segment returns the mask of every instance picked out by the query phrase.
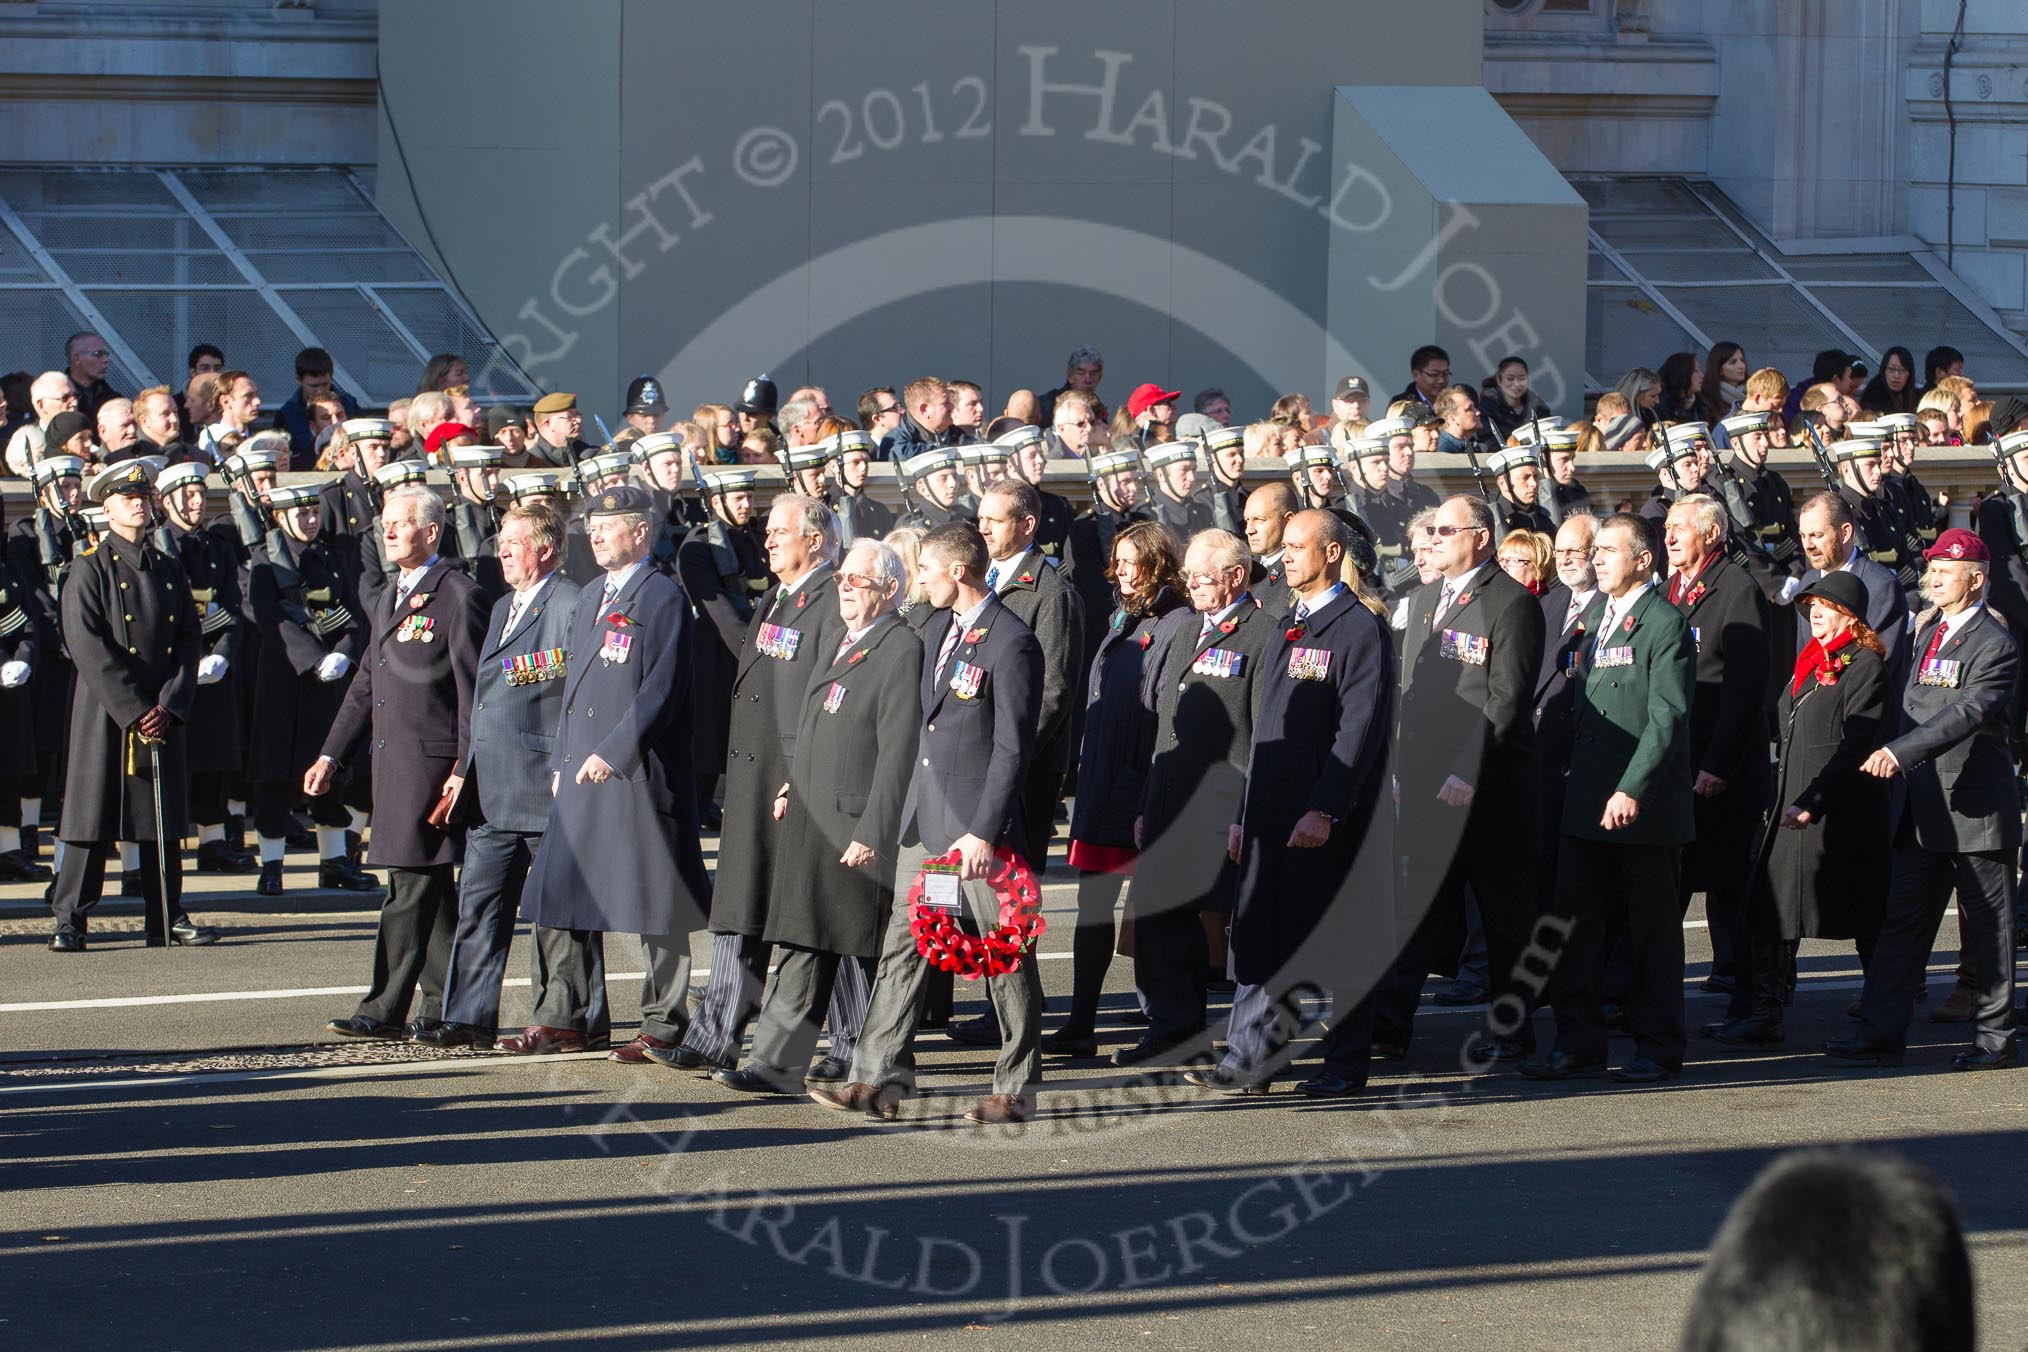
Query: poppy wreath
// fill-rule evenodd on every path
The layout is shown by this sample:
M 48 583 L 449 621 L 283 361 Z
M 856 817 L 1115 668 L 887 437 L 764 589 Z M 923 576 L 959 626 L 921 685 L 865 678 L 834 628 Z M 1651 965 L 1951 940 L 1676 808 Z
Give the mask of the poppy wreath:
M 1027 864 L 1005 847 L 996 852 L 996 867 L 986 879 L 1000 905 L 999 926 L 988 933 L 973 935 L 959 927 L 957 914 L 925 904 L 925 871 L 918 872 L 906 896 L 912 933 L 919 952 L 935 969 L 971 980 L 1002 975 L 1017 969 L 1024 954 L 1046 929 L 1040 890 Z M 961 857 L 955 848 L 925 863 L 957 866 Z

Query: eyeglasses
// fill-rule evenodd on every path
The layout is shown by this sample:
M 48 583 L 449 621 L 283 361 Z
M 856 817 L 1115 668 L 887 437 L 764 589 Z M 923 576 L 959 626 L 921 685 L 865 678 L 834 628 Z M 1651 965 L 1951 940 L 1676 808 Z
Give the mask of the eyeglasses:
M 877 407 L 875 411 L 876 416 L 884 416 L 892 414 L 899 414 L 903 412 L 903 406 L 896 404 Z
M 1430 528 L 1438 537 L 1449 538 L 1461 532 L 1476 531 L 1482 529 L 1474 526 L 1436 525 Z
M 1056 424 L 1060 426 L 1081 427 L 1090 427 L 1094 425 L 1093 420 L 1089 418 L 1068 420 L 1061 420 Z
M 1591 552 L 1589 548 L 1560 548 L 1553 551 L 1553 556 L 1560 560 L 1581 560 L 1587 557 Z
M 882 590 L 887 584 L 867 576 L 851 573 L 842 573 L 837 576 L 840 583 L 853 590 Z
M 111 354 L 109 349 L 102 347 L 83 351 L 79 354 L 89 358 L 99 359 L 108 358 Z
M 1192 587 L 1213 585 L 1222 580 L 1227 573 L 1237 570 L 1238 566 L 1234 565 L 1218 572 L 1200 573 L 1182 573 L 1182 579 L 1186 585 Z

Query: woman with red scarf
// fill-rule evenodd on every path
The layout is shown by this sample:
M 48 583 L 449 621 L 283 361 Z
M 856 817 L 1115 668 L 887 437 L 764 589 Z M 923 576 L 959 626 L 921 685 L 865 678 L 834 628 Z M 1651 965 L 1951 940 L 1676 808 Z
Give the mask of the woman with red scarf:
M 1727 1019 L 1702 1030 L 1724 1046 L 1767 1047 L 1782 1042 L 1784 998 L 1791 981 L 1795 944 L 1803 937 L 1853 939 L 1863 968 L 1870 963 L 1889 883 L 1892 825 L 1888 781 L 1858 772 L 1862 762 L 1890 738 L 1897 701 L 1887 685 L 1884 644 L 1860 617 L 1867 609 L 1866 585 L 1848 571 L 1828 574 L 1800 592 L 1796 604 L 1807 609 L 1812 638 L 1804 645 L 1777 709 L 1782 737 L 1775 804 L 1761 853 L 1759 873 L 1747 918 L 1748 952 Z

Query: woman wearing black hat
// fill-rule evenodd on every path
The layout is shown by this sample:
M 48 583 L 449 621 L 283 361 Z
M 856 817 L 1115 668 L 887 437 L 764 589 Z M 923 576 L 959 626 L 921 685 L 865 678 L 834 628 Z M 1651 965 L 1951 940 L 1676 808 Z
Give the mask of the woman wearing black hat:
M 1795 944 L 1801 937 L 1853 939 L 1863 967 L 1871 962 L 1889 880 L 1892 825 L 1888 781 L 1860 773 L 1861 763 L 1887 740 L 1890 703 L 1884 644 L 1861 617 L 1867 608 L 1866 587 L 1854 574 L 1840 571 L 1826 575 L 1799 593 L 1796 604 L 1806 606 L 1812 637 L 1804 646 L 1777 709 L 1782 733 L 1776 803 L 1765 835 L 1756 885 L 1746 920 L 1748 964 L 1724 1021 L 1703 1030 L 1723 1045 L 1756 1047 L 1778 1044 L 1783 1038 L 1783 1004 Z

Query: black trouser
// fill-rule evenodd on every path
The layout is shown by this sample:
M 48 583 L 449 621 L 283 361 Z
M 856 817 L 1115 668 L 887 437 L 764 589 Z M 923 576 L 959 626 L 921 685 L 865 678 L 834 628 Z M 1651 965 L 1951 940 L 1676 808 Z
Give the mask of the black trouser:
M 52 899 L 56 929 L 84 932 L 89 914 L 103 895 L 103 878 L 110 842 L 65 842 L 62 866 L 57 875 Z M 155 841 L 138 842 L 145 934 L 150 941 L 164 941 L 161 876 Z M 183 920 L 180 848 L 172 848 L 168 871 L 168 907 L 171 925 Z
M 223 825 L 227 819 L 227 801 L 232 796 L 231 786 L 237 772 L 221 771 L 194 772 L 190 777 L 187 804 L 187 816 L 193 825 Z
M 1780 916 L 1771 896 L 1763 888 L 1750 893 L 1744 927 L 1745 935 L 1735 963 L 1736 986 L 1728 1001 L 1726 1018 L 1759 1017 L 1779 1024 L 1784 1017 L 1784 1007 L 1795 984 L 1795 955 L 1799 941 L 1782 935 Z M 1877 922 L 1856 927 L 1853 940 L 1863 974 L 1872 971 L 1879 932 Z
M 434 1021 L 442 1019 L 442 1003 L 457 914 L 457 899 L 452 866 L 448 864 L 417 869 L 389 868 L 389 891 L 378 924 L 371 990 L 358 1006 L 357 1015 L 385 1023 L 405 1023 L 418 982 L 423 993 L 422 1018 Z
M 1896 847 L 1892 881 L 1874 962 L 1869 968 L 1860 1004 L 1866 1039 L 1885 1048 L 1901 1049 L 1944 912 L 1955 888 L 1959 906 L 1962 941 L 1975 995 L 1975 1044 L 1983 1051 L 1997 1051 L 2012 1043 L 2015 881 L 2013 850 L 1940 854 L 1910 842 Z
M 1205 1028 L 1208 987 L 1209 946 L 1200 910 L 1193 906 L 1162 906 L 1144 915 L 1137 909 L 1134 920 L 1134 980 L 1146 1003 L 1150 1039 L 1180 1039 L 1196 1034 Z
M 252 810 L 256 835 L 274 839 L 285 839 L 293 828 L 290 817 L 303 796 L 294 786 L 264 783 L 253 786 Z M 349 828 L 350 817 L 345 804 L 337 794 L 327 793 L 308 798 L 308 812 L 315 825 L 331 828 Z
M 501 830 L 482 823 L 469 829 L 459 880 L 457 919 L 444 1001 L 446 1021 L 497 1032 L 501 989 L 516 922 L 519 898 L 540 835 Z
M 1411 1038 L 1413 1020 L 1429 972 L 1454 970 L 1467 935 L 1466 888 L 1477 898 L 1487 945 L 1489 995 L 1494 1002 L 1511 992 L 1532 1012 L 1535 991 L 1517 981 L 1518 967 L 1537 915 L 1534 868 L 1527 860 L 1494 857 L 1467 847 L 1460 849 L 1440 875 L 1412 860 L 1408 867 L 1406 889 L 1411 907 L 1424 889 L 1430 890 L 1431 902 L 1392 971 L 1379 982 L 1371 1002 L 1375 1037 L 1406 1046 Z M 1517 1037 L 1525 1043 L 1532 1041 L 1532 1021 L 1523 1018 Z
M 1682 981 L 1684 958 L 1683 930 L 1677 904 L 1679 865 L 1677 846 L 1605 843 L 1564 834 L 1560 843 L 1557 892 L 1552 912 L 1566 929 L 1562 950 L 1551 971 L 1547 991 L 1557 1022 L 1556 1046 L 1581 1062 L 1603 1062 L 1607 1052 L 1607 1033 L 1600 996 L 1604 955 L 1600 914 L 1604 898 L 1617 896 L 1625 901 L 1628 966 L 1632 981 L 1627 1000 L 1628 1022 L 1638 1053 L 1669 1069 L 1680 1069 L 1686 1043 Z
M 1752 854 L 1761 825 L 1761 812 L 1755 797 L 1743 786 L 1734 786 L 1714 798 L 1693 797 L 1696 837 L 1684 850 L 1679 896 L 1679 912 L 1686 917 L 1693 892 L 1703 891 L 1712 955 L 1711 974 L 1739 977 L 1740 955 L 1748 940 L 1748 900 L 1753 879 Z

